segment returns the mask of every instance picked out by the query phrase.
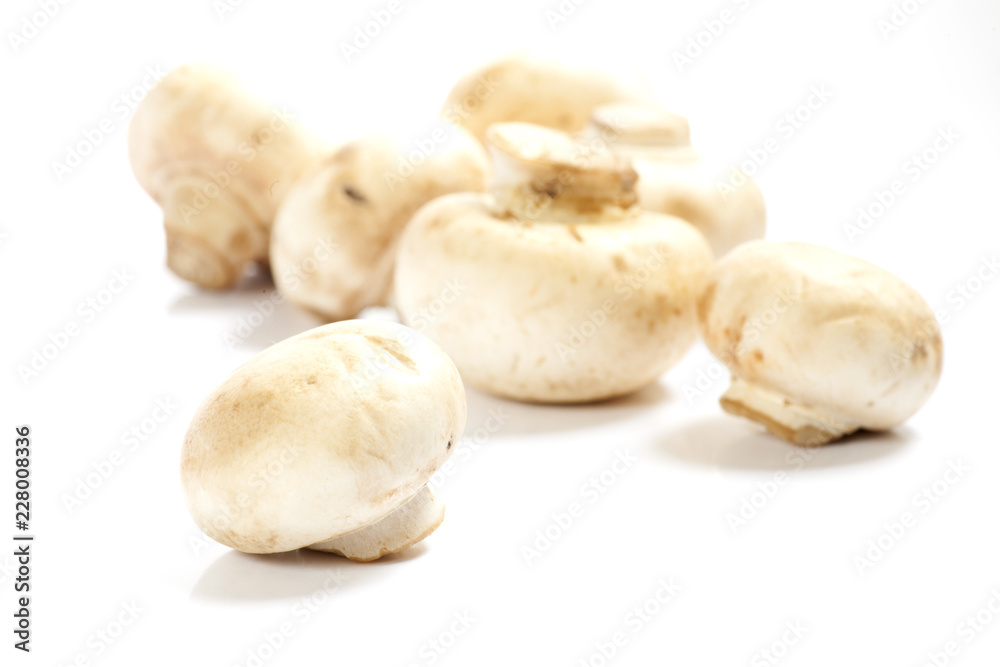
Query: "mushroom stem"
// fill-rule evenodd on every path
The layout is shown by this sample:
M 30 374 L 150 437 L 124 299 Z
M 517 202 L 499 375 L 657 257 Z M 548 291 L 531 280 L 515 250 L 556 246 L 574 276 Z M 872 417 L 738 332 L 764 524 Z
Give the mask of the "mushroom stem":
M 334 553 L 359 562 L 373 561 L 385 555 L 398 552 L 422 540 L 433 532 L 443 522 L 445 506 L 425 485 L 403 505 L 378 521 L 358 530 L 327 541 L 311 545 L 307 548 L 319 551 Z
M 774 391 L 738 378 L 734 377 L 729 388 L 720 399 L 720 405 L 726 412 L 753 420 L 763 425 L 773 434 L 791 443 L 802 446 L 819 446 L 856 431 L 860 426 L 835 414 L 822 412 L 814 408 L 796 402 Z
M 628 159 L 611 153 L 605 143 L 581 143 L 562 133 L 524 123 L 502 123 L 491 127 L 487 134 L 488 144 L 494 163 L 494 171 L 492 192 L 501 211 L 516 218 L 527 221 L 542 219 L 547 221 L 584 222 L 589 219 L 606 221 L 624 219 L 638 212 L 636 186 L 637 176 Z
M 163 203 L 165 229 L 167 240 L 167 265 L 180 277 L 205 287 L 219 289 L 230 287 L 240 279 L 245 264 L 266 258 L 268 238 L 266 230 L 248 211 L 246 205 L 232 189 L 220 188 L 206 178 L 192 177 L 179 180 L 170 190 Z

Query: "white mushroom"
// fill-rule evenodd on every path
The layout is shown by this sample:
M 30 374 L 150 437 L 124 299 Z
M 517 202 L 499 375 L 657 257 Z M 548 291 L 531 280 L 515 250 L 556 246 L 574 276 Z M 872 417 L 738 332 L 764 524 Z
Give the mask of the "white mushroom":
M 862 428 L 876 431 L 890 429 L 906 420 L 926 402 L 941 375 L 942 345 L 939 326 L 930 307 L 915 290 L 893 274 L 859 259 L 811 244 L 752 242 L 737 248 L 719 262 L 699 303 L 700 330 L 709 348 L 732 372 L 732 383 L 719 402 L 726 411 L 758 421 L 778 436 L 799 445 L 820 445 Z
M 276 209 L 297 176 L 321 153 L 322 147 L 282 111 L 271 109 L 238 86 L 230 75 L 203 65 L 186 65 L 172 70 L 146 95 L 131 119 L 128 141 L 131 165 L 137 181 L 163 209 L 168 265 L 178 276 L 207 288 L 227 288 L 239 280 L 248 262 L 267 262 L 269 233 Z
M 401 239 L 395 282 L 397 308 L 405 321 L 439 343 L 455 361 L 465 380 L 490 392 L 522 400 L 552 402 L 584 402 L 622 395 L 649 384 L 681 357 L 696 337 L 695 304 L 713 260 L 705 240 L 694 228 L 679 219 L 642 211 L 635 205 L 635 174 L 625 159 L 600 148 L 578 144 L 567 134 L 529 124 L 494 124 L 488 135 L 494 166 L 493 195 L 457 194 L 436 199 L 418 212 Z
M 469 72 L 454 85 L 442 108 L 442 118 L 465 127 L 483 142 L 489 125 L 501 122 L 528 122 L 571 132 L 583 129 L 593 109 L 599 105 L 613 102 L 638 99 L 637 93 L 628 89 L 607 73 L 590 69 L 570 66 L 543 58 L 525 54 L 516 54 L 505 57 Z
M 354 317 L 368 306 L 385 305 L 390 293 L 398 236 L 417 208 L 439 196 L 453 192 L 484 191 L 490 162 L 480 143 L 460 127 L 434 130 L 441 135 L 432 153 L 411 166 L 403 148 L 388 138 L 376 136 L 350 142 L 308 170 L 290 192 L 278 212 L 271 238 L 271 265 L 277 287 L 287 299 L 331 321 Z
M 689 125 L 686 118 L 657 107 L 632 103 L 617 103 L 596 108 L 586 134 L 608 142 L 614 150 L 630 158 L 639 176 L 638 191 L 640 205 L 647 210 L 674 215 L 688 221 L 704 234 L 716 256 L 720 257 L 739 244 L 764 237 L 766 223 L 765 207 L 762 194 L 753 180 L 748 177 L 737 187 L 727 182 L 720 189 L 719 170 L 704 160 L 690 144 Z
M 403 549 L 431 534 L 443 520 L 444 506 L 425 485 L 454 449 L 465 425 L 466 411 L 464 390 L 456 368 L 440 349 L 421 335 L 394 322 L 348 321 L 319 327 L 276 344 L 241 366 L 200 405 L 188 430 L 182 452 L 182 480 L 188 508 L 197 525 L 212 539 L 247 553 L 273 553 L 306 547 L 335 553 L 365 562 Z

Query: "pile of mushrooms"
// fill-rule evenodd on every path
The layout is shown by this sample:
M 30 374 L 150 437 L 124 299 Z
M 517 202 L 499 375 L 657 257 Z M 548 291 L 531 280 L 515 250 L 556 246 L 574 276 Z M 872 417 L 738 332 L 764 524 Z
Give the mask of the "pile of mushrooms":
M 583 403 L 629 394 L 651 384 L 680 359 L 699 336 L 731 372 L 731 384 L 719 401 L 724 411 L 753 420 L 794 445 L 818 446 L 862 429 L 882 431 L 903 423 L 928 400 L 941 374 L 941 332 L 929 305 L 903 280 L 871 264 L 812 244 L 763 241 L 766 219 L 762 192 L 751 180 L 722 194 L 713 177 L 720 170 L 692 147 L 688 121 L 606 74 L 517 54 L 463 75 L 445 99 L 440 146 L 402 177 L 395 170 L 406 148 L 386 135 L 359 137 L 330 150 L 300 126 L 246 92 L 228 74 L 204 65 L 178 67 L 141 102 L 129 130 L 129 155 L 137 181 L 163 209 L 168 265 L 178 276 L 206 289 L 230 288 L 256 263 L 270 269 L 277 289 L 291 302 L 330 322 L 267 348 L 234 371 L 198 408 L 183 444 L 182 479 L 189 512 L 207 536 L 238 550 L 266 554 L 308 547 L 364 562 L 405 549 L 436 530 L 445 510 L 426 484 L 460 439 L 466 413 L 463 381 L 496 395 L 535 403 Z M 369 306 L 394 306 L 403 324 L 356 318 Z

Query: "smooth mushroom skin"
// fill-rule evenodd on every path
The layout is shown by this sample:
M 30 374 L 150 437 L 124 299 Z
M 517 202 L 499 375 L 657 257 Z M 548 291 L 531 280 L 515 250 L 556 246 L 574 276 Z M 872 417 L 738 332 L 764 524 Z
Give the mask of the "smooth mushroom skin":
M 673 215 L 688 221 L 704 234 L 716 256 L 721 257 L 737 245 L 764 237 L 766 226 L 766 210 L 762 193 L 754 181 L 748 177 L 737 187 L 720 178 L 718 170 L 704 160 L 691 145 L 688 120 L 656 106 L 632 103 L 620 103 L 601 106 L 594 111 L 586 136 L 608 142 L 612 149 L 628 157 L 639 175 L 638 194 L 641 206 L 647 210 Z
M 128 139 L 130 161 L 137 181 L 163 209 L 167 244 L 167 265 L 179 276 L 205 288 L 222 289 L 235 285 L 250 262 L 267 262 L 270 228 L 278 206 L 299 174 L 322 153 L 322 145 L 280 110 L 270 108 L 240 87 L 231 75 L 203 64 L 181 66 L 172 70 L 142 99 L 130 123 Z
M 438 499 L 428 487 L 424 486 L 405 504 L 385 517 L 366 527 L 331 540 L 308 546 L 310 550 L 324 551 L 347 557 L 358 562 L 370 562 L 389 554 L 396 553 L 420 541 L 437 529 L 444 519 L 445 504 Z
M 335 552 L 357 560 L 368 560 L 406 548 L 434 530 L 443 518 L 443 505 L 424 488 L 431 476 L 453 452 L 464 427 L 466 412 L 464 389 L 455 366 L 439 348 L 417 332 L 395 323 L 378 321 L 349 321 L 318 327 L 274 345 L 241 366 L 201 403 L 185 437 L 180 470 L 188 509 L 198 526 L 212 539 L 248 553 L 276 553 L 307 547 Z
M 757 241 L 738 247 L 718 263 L 698 306 L 700 332 L 709 348 L 732 372 L 732 385 L 719 401 L 726 411 L 758 421 L 781 438 L 799 445 L 818 446 L 860 429 L 879 431 L 893 428 L 909 418 L 926 402 L 939 380 L 942 364 L 942 339 L 933 311 L 917 292 L 898 277 L 868 262 L 822 247 L 804 243 L 772 243 Z
M 520 53 L 506 56 L 467 73 L 452 88 L 441 110 L 442 118 L 463 126 L 484 142 L 489 125 L 502 122 L 526 122 L 571 132 L 584 129 L 592 110 L 602 104 L 641 98 L 637 92 L 629 89 L 607 73 L 591 69 L 571 66 L 541 57 Z
M 519 400 L 564 403 L 593 401 L 630 393 L 652 382 L 683 355 L 696 337 L 695 302 L 705 283 L 712 259 L 707 243 L 693 227 L 675 218 L 641 211 L 635 204 L 635 175 L 625 160 L 606 152 L 587 153 L 566 134 L 531 125 L 514 123 L 494 125 L 489 135 L 496 168 L 492 194 L 454 194 L 437 199 L 420 210 L 402 236 L 395 280 L 396 304 L 403 320 L 426 334 L 450 354 L 467 382 L 487 391 Z
M 374 136 L 350 142 L 309 169 L 290 192 L 278 212 L 271 238 L 271 265 L 277 288 L 292 302 L 331 322 L 354 317 L 367 306 L 386 305 L 390 292 L 399 234 L 418 208 L 434 198 L 451 192 L 484 191 L 490 166 L 484 149 L 465 129 L 449 127 L 450 136 L 416 166 L 409 167 L 406 149 L 386 137 Z

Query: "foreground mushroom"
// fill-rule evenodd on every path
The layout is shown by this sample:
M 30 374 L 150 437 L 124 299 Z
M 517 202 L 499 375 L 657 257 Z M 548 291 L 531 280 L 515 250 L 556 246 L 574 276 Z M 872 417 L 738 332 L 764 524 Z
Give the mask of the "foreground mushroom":
M 443 520 L 444 506 L 428 489 L 425 483 L 454 450 L 464 427 L 466 412 L 464 390 L 455 366 L 440 349 L 421 335 L 394 322 L 350 321 L 318 327 L 274 345 L 240 367 L 200 405 L 185 437 L 182 456 L 182 480 L 188 508 L 197 525 L 211 538 L 246 553 L 275 553 L 306 547 L 366 562 L 404 549 L 432 533 Z
M 593 140 L 605 140 L 612 149 L 628 157 L 639 175 L 638 192 L 640 204 L 645 209 L 676 216 L 688 221 L 704 234 L 716 256 L 720 257 L 739 244 L 764 237 L 766 223 L 765 207 L 762 194 L 753 180 L 748 177 L 738 187 L 727 182 L 721 188 L 717 169 L 703 160 L 691 145 L 687 119 L 657 107 L 632 103 L 617 103 L 596 108 L 586 135 Z
M 557 62 L 525 54 L 518 54 L 505 57 L 467 73 L 452 88 L 442 108 L 442 117 L 466 128 L 483 142 L 489 125 L 501 122 L 528 122 L 566 131 L 577 131 L 584 128 L 593 109 L 602 104 L 635 99 L 637 95 L 606 73 L 585 68 L 573 67 Z
M 649 384 L 681 357 L 696 337 L 695 302 L 705 283 L 712 259 L 706 241 L 692 226 L 678 219 L 642 211 L 636 205 L 635 174 L 625 158 L 577 143 L 567 134 L 529 124 L 495 124 L 487 135 L 494 160 L 493 194 L 455 194 L 436 199 L 418 212 L 402 236 L 395 277 L 396 305 L 404 320 L 436 341 L 455 361 L 465 380 L 493 393 L 526 401 L 583 402 L 623 395 Z
M 163 209 L 168 265 L 177 275 L 203 287 L 221 289 L 237 283 L 248 263 L 267 261 L 269 233 L 277 207 L 298 175 L 320 154 L 321 146 L 282 111 L 271 109 L 238 86 L 229 75 L 203 65 L 186 65 L 170 71 L 145 97 L 132 118 L 128 136 L 130 162 L 137 181 Z
M 799 445 L 820 445 L 861 429 L 884 431 L 904 422 L 926 402 L 941 376 L 942 344 L 939 326 L 930 307 L 913 288 L 891 273 L 862 260 L 811 244 L 753 242 L 736 249 L 717 264 L 710 282 L 699 303 L 700 330 L 710 350 L 731 370 L 733 382 L 719 401 L 726 411 L 757 421 L 782 438 Z
M 385 305 L 390 293 L 398 236 L 415 211 L 429 200 L 448 193 L 485 190 L 489 162 L 482 145 L 461 127 L 434 130 L 441 135 L 432 152 L 412 165 L 404 148 L 385 137 L 372 137 L 350 142 L 308 170 L 289 193 L 277 214 L 272 234 L 270 257 L 276 285 L 286 298 L 328 320 L 353 318 L 367 306 Z

